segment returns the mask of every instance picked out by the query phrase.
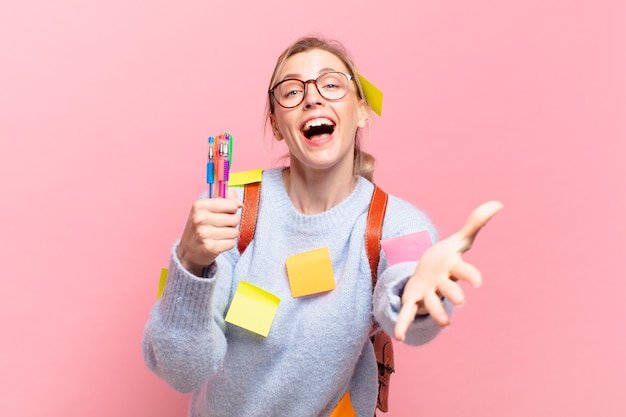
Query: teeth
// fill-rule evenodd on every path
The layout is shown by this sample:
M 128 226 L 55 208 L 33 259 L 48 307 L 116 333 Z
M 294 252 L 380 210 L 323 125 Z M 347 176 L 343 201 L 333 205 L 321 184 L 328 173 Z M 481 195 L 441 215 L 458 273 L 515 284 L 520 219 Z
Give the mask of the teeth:
M 318 118 L 309 121 L 305 124 L 303 130 L 306 131 L 310 129 L 312 127 L 316 127 L 324 125 L 333 125 L 333 123 L 331 120 L 324 118 Z

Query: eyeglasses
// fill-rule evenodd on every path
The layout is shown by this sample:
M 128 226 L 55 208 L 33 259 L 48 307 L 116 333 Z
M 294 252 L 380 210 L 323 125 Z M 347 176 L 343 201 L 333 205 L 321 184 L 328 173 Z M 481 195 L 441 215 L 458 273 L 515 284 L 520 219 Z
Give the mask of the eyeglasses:
M 285 108 L 293 108 L 298 106 L 304 100 L 307 84 L 314 83 L 319 94 L 328 101 L 335 101 L 341 99 L 346 96 L 349 90 L 350 82 L 354 77 L 352 75 L 341 72 L 334 71 L 322 74 L 316 79 L 312 79 L 305 81 L 293 78 L 286 79 L 280 82 L 268 91 L 279 105 Z

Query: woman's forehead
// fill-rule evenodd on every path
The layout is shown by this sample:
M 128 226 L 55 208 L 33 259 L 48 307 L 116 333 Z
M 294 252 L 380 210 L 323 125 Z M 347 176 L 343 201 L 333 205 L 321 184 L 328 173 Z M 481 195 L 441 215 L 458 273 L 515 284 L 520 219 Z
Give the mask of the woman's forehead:
M 350 72 L 341 59 L 333 53 L 319 49 L 313 49 L 308 51 L 298 53 L 293 55 L 286 60 L 279 75 L 279 79 L 292 78 L 306 78 L 304 79 L 316 78 L 319 74 L 330 71 L 335 71 Z

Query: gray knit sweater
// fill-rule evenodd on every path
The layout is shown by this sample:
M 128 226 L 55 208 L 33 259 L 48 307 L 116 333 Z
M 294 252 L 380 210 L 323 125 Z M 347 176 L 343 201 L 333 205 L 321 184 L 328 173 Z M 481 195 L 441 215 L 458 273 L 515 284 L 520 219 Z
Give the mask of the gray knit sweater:
M 373 417 L 377 394 L 377 367 L 368 334 L 374 319 L 391 335 L 400 307 L 400 297 L 404 284 L 415 269 L 416 262 L 405 262 L 390 266 L 381 250 L 377 288 L 372 296 L 370 268 L 365 250 L 364 236 L 367 212 L 374 186 L 360 176 L 356 189 L 347 199 L 323 214 L 301 215 L 293 206 L 284 188 L 280 168 L 263 172 L 262 190 L 255 238 L 241 257 L 236 248 L 219 256 L 206 279 L 195 277 L 183 268 L 176 255 L 176 244 L 172 250 L 168 280 L 161 299 L 156 302 L 146 325 L 143 344 L 144 357 L 148 367 L 180 393 L 193 392 L 189 412 L 191 417 L 305 417 L 328 416 L 347 390 L 358 417 Z M 280 297 L 280 303 L 268 336 L 264 337 L 225 322 L 225 316 L 240 279 Z M 329 247 L 336 288 L 329 292 L 297 298 L 292 298 L 284 261 L 290 256 L 325 246 Z M 428 229 L 433 242 L 437 239 L 436 231 L 425 215 L 406 202 L 390 195 L 383 228 L 383 239 Z M 420 344 L 431 340 L 440 329 L 429 316 L 416 318 L 407 335 L 407 343 Z

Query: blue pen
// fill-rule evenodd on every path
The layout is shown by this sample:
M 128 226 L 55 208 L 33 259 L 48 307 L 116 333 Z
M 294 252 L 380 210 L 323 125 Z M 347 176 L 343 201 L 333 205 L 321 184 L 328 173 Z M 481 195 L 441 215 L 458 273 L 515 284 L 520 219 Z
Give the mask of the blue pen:
M 207 171 L 207 197 L 212 199 L 213 195 L 213 186 L 215 178 L 214 151 L 214 138 L 210 136 L 208 140 L 209 144 L 208 154 Z

